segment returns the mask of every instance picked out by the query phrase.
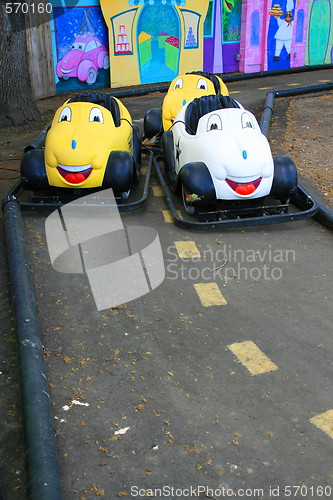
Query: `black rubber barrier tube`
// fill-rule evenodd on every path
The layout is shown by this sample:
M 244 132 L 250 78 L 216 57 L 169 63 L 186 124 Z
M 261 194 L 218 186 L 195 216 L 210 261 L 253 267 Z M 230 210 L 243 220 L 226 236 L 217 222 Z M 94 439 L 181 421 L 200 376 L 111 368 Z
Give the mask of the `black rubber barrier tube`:
M 53 423 L 53 419 L 47 379 L 45 373 L 44 358 L 33 286 L 26 252 L 24 231 L 19 202 L 8 199 L 3 205 L 4 222 L 8 257 L 9 269 L 16 323 L 16 331 L 19 356 L 25 444 L 27 480 L 27 499 L 32 500 L 62 500 L 62 495 L 57 451 Z
M 50 123 L 45 126 L 45 127 L 39 134 L 29 145 L 24 148 L 24 152 L 26 152 L 32 149 L 40 149 L 44 145 L 46 134 L 48 131 L 51 125 L 51 123 Z
M 268 137 L 270 123 L 273 111 L 275 97 L 290 97 L 323 91 L 332 90 L 333 88 L 333 82 L 328 82 L 328 83 L 306 87 L 300 87 L 292 89 L 278 90 L 267 93 L 265 105 L 262 114 L 260 122 L 260 127 L 263 134 Z M 333 231 L 333 209 L 327 205 L 316 200 L 317 202 L 317 211 L 314 218 Z M 305 189 L 301 186 L 298 187 L 305 193 Z
M 251 79 L 259 78 L 289 74 L 333 69 L 333 64 L 321 64 L 323 65 L 303 66 L 292 68 L 276 70 L 264 71 L 249 73 L 228 74 L 218 73 L 225 83 L 241 81 Z M 164 93 L 168 91 L 171 82 L 169 81 L 159 85 L 157 84 L 151 86 L 145 85 L 138 88 L 131 88 L 126 90 L 120 89 L 111 90 L 111 94 L 115 97 L 119 98 L 136 97 L 147 95 L 148 93 L 160 92 Z

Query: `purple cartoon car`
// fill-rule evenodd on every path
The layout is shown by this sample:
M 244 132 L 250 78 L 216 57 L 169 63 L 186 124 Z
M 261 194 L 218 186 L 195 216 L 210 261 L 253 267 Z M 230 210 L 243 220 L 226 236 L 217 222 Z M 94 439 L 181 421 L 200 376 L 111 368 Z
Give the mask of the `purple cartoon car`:
M 68 51 L 62 59 L 58 61 L 56 68 L 56 72 L 59 78 L 66 80 L 70 77 L 76 77 L 81 81 L 92 85 L 96 80 L 99 68 L 108 69 L 110 65 L 108 51 L 98 38 L 88 33 L 87 35 L 79 36 L 74 40 L 70 51 Z

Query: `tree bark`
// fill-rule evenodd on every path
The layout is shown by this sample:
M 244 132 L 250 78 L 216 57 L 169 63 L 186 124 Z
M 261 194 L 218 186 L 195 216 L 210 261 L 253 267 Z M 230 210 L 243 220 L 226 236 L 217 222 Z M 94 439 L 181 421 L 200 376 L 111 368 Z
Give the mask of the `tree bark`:
M 31 121 L 40 119 L 41 115 L 34 102 L 31 86 L 27 54 L 25 30 L 25 16 L 21 11 L 9 13 L 7 14 L 4 3 L 0 7 L 0 127 L 12 125 L 20 125 Z

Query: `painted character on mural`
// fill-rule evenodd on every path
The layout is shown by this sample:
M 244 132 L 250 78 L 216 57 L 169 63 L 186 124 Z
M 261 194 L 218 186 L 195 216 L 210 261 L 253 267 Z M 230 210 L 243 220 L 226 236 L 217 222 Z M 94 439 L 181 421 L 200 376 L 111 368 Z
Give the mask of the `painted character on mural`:
M 72 78 L 76 78 L 80 81 L 92 86 L 96 81 L 98 77 L 99 70 L 103 69 L 105 70 L 109 69 L 110 65 L 109 53 L 104 40 L 104 27 L 97 10 L 93 8 L 85 8 L 75 12 L 71 11 L 65 15 L 67 16 L 66 22 L 61 24 L 57 20 L 58 32 L 58 61 L 56 67 L 56 73 L 61 81 L 66 81 Z
M 74 41 L 71 48 L 57 64 L 56 70 L 58 77 L 66 80 L 70 77 L 76 77 L 81 81 L 90 84 L 95 83 L 99 69 L 109 69 L 109 57 L 107 49 L 98 38 L 88 33 L 86 35 L 77 37 Z
M 275 53 L 273 59 L 275 61 L 279 61 L 283 47 L 287 52 L 287 59 L 290 59 L 291 46 L 293 25 L 293 21 L 292 12 L 294 8 L 294 0 L 287 0 L 286 7 L 286 12 L 285 16 L 280 4 L 274 4 L 270 12 L 271 16 L 275 17 L 277 24 L 277 28 L 276 32 L 274 36 L 276 44 L 275 47 Z

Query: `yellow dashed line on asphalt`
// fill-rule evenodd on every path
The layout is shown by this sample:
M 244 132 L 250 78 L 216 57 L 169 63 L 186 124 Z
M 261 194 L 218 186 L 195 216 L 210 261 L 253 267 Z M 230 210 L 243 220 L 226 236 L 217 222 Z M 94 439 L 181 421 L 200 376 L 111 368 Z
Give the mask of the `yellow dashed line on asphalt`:
M 163 191 L 161 187 L 161 186 L 156 185 L 152 185 L 153 195 L 156 197 L 162 197 L 163 195 Z
M 237 94 L 241 92 L 242 91 L 229 91 L 229 94 Z
M 270 360 L 253 341 L 245 341 L 240 343 L 234 343 L 228 346 L 228 347 L 235 355 L 238 359 L 249 371 L 252 375 L 256 375 L 277 370 L 278 369 L 277 365 Z
M 164 219 L 165 222 L 169 223 L 173 222 L 173 218 L 171 212 L 168 210 L 162 210 L 162 212 Z M 179 210 L 176 211 L 178 216 L 181 217 L 181 214 Z
M 190 259 L 199 258 L 200 260 L 201 255 L 194 241 L 175 241 L 175 245 L 180 259 Z
M 326 83 L 331 82 L 331 80 L 317 80 L 321 83 Z
M 331 409 L 310 419 L 310 422 L 328 435 L 329 437 L 333 439 L 333 409 Z
M 216 283 L 200 283 L 198 284 L 194 284 L 194 287 L 198 295 L 200 300 L 203 307 L 208 307 L 218 305 L 226 305 L 227 303 L 226 299 L 225 299 Z
M 270 87 L 262 87 L 258 89 L 260 90 L 268 90 L 273 88 L 269 86 Z
M 299 86 L 302 84 L 298 83 L 289 83 L 286 85 L 291 86 Z

